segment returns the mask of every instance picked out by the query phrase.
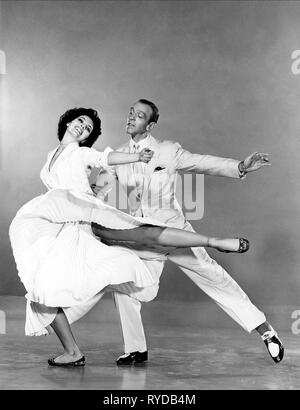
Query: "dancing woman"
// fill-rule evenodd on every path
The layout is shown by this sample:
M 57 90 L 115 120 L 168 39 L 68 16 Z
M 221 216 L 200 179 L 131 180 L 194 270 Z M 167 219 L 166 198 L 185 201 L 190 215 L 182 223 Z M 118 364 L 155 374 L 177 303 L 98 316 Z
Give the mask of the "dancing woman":
M 49 155 L 40 175 L 48 191 L 25 204 L 17 213 L 10 226 L 9 233 L 19 276 L 26 289 L 27 306 L 25 331 L 26 335 L 42 335 L 50 333 L 54 330 L 63 345 L 64 352 L 61 356 L 48 360 L 49 365 L 62 366 L 81 366 L 85 364 L 85 359 L 77 344 L 71 331 L 70 324 L 82 316 L 80 305 L 92 299 L 108 285 L 115 285 L 132 281 L 136 287 L 144 287 L 153 285 L 154 281 L 150 272 L 141 260 L 131 251 L 124 248 L 106 246 L 96 235 L 104 239 L 135 242 L 150 247 L 154 245 L 177 247 L 208 246 L 224 252 L 246 252 L 249 247 L 248 241 L 242 238 L 232 239 L 211 238 L 195 233 L 167 227 L 157 221 L 134 218 L 106 204 L 94 195 L 89 184 L 88 177 L 93 167 L 107 167 L 114 165 L 141 161 L 147 163 L 151 160 L 153 152 L 147 149 L 135 154 L 115 152 L 108 148 L 101 152 L 91 148 L 101 133 L 101 122 L 95 109 L 75 108 L 68 111 L 60 117 L 58 128 L 58 136 L 60 143 Z

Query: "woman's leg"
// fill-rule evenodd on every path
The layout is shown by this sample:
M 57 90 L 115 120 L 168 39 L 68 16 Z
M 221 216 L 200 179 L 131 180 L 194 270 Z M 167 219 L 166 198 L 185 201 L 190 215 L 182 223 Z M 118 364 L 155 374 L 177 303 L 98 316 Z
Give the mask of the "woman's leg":
M 227 251 L 238 252 L 240 245 L 240 240 L 237 238 L 222 238 L 208 237 L 197 233 L 175 228 L 154 226 L 150 225 L 144 225 L 136 228 L 125 230 L 117 230 L 109 229 L 93 223 L 92 227 L 94 234 L 107 240 L 122 241 L 133 242 L 146 245 L 157 245 L 177 247 L 197 247 L 202 246 L 215 248 L 222 251 Z
M 73 335 L 68 321 L 63 309 L 59 308 L 56 316 L 54 320 L 51 324 L 51 326 L 55 332 L 62 344 L 64 349 L 64 353 L 52 360 L 56 363 L 64 363 L 64 364 L 73 362 L 79 360 L 83 355 L 80 350 L 77 344 Z

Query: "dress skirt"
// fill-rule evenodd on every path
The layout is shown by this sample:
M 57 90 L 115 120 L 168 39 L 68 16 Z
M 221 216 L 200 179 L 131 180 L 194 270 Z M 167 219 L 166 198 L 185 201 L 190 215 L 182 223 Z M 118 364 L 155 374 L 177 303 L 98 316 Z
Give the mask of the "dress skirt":
M 93 234 L 90 223 L 94 222 L 111 229 L 131 229 L 142 225 L 146 223 L 165 226 L 156 221 L 135 218 L 112 207 L 92 195 L 63 189 L 53 189 L 45 194 L 35 198 L 23 206 L 17 213 L 10 226 L 9 232 L 10 238 L 19 276 L 26 289 L 27 307 L 25 333 L 29 335 L 40 335 L 49 333 L 49 326 L 56 314 L 58 307 L 62 307 L 67 315 L 67 311 L 71 312 L 68 318 L 72 322 L 79 319 L 86 311 L 82 312 L 79 305 L 93 306 L 98 294 L 109 285 L 116 285 L 129 282 L 138 288 L 152 286 L 155 281 L 145 264 L 128 248 L 107 246 Z

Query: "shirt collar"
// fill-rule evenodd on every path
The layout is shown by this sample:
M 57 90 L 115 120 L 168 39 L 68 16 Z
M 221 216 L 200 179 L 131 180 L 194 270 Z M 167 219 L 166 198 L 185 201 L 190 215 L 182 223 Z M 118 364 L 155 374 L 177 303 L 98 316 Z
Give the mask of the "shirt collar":
M 151 148 L 151 143 L 153 138 L 151 134 L 148 134 L 148 136 L 142 140 L 136 143 L 132 138 L 129 143 L 130 145 L 130 150 L 133 150 L 135 146 L 139 146 L 139 150 L 141 150 L 145 148 Z

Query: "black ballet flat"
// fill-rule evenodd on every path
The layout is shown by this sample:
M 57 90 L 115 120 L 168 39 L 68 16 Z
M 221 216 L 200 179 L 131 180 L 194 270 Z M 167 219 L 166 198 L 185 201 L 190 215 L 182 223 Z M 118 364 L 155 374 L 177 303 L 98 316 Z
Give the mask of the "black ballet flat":
M 51 358 L 48 360 L 48 364 L 51 366 L 62 367 L 80 367 L 85 366 L 85 358 L 83 355 L 81 358 L 73 362 L 63 363 L 61 363 L 55 362 L 55 358 Z
M 229 253 L 244 253 L 248 251 L 250 247 L 250 241 L 244 238 L 237 238 L 235 239 L 239 239 L 239 249 L 237 251 L 223 250 L 219 248 L 217 248 L 220 252 Z

